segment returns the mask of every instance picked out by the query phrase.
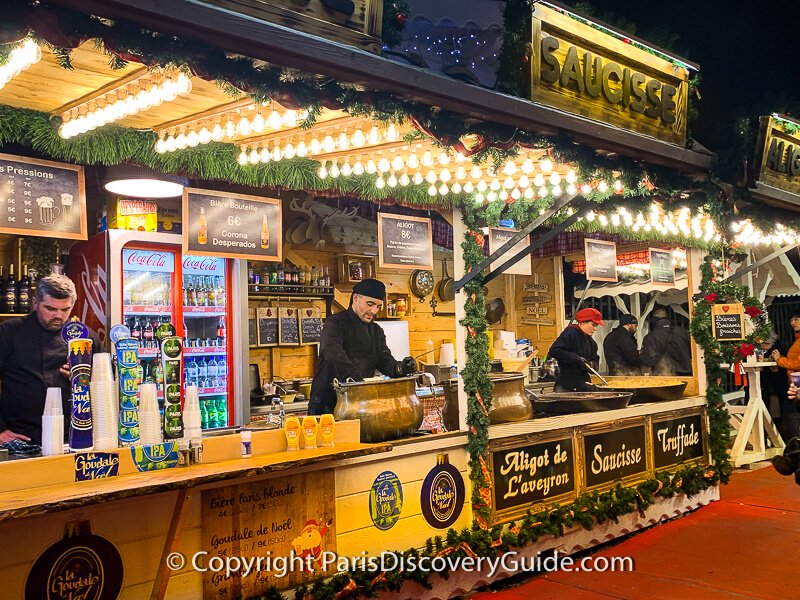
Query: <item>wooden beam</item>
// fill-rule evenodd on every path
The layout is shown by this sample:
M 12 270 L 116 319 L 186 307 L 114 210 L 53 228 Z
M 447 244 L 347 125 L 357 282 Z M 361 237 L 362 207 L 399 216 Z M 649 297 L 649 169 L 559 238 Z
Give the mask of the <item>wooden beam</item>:
M 104 0 L 54 0 L 59 4 L 88 13 L 110 18 L 130 20 L 148 28 L 206 42 L 216 47 L 273 63 L 335 78 L 339 81 L 357 83 L 485 121 L 505 124 L 528 131 L 554 135 L 568 135 L 577 142 L 642 160 L 702 175 L 714 164 L 715 157 L 582 117 L 488 89 L 470 85 L 436 72 L 398 63 L 350 46 L 330 41 L 280 25 L 191 0 Z
M 52 111 L 52 113 L 60 116 L 66 112 L 102 96 L 110 92 L 121 88 L 128 84 L 147 76 L 149 71 L 147 67 L 142 67 L 131 72 L 119 79 L 112 81 L 101 87 L 79 98 L 61 106 Z
M 172 516 L 158 565 L 152 591 L 150 596 L 151 600 L 160 600 L 164 598 L 172 570 L 168 565 L 168 557 L 175 552 L 178 546 L 191 499 L 192 490 L 185 488 L 178 491 Z

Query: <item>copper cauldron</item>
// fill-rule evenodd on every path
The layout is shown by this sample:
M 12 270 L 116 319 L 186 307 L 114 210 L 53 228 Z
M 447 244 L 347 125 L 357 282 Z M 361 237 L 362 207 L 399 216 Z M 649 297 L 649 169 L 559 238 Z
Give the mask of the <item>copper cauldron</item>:
M 337 396 L 337 402 L 333 413 L 336 420 L 357 419 L 361 420 L 360 435 L 361 442 L 367 443 L 388 441 L 411 436 L 418 430 L 423 420 L 423 407 L 416 395 L 416 377 L 403 377 L 392 379 L 364 382 L 342 382 L 334 381 L 333 386 Z
M 516 372 L 503 372 L 501 373 L 490 373 L 489 377 L 493 383 L 492 400 L 492 406 L 489 412 L 490 424 L 497 424 L 527 420 L 531 418 L 533 409 L 524 389 L 524 375 Z M 458 413 L 457 380 L 451 380 L 445 384 L 446 403 L 443 412 L 444 425 L 449 431 L 458 430 Z

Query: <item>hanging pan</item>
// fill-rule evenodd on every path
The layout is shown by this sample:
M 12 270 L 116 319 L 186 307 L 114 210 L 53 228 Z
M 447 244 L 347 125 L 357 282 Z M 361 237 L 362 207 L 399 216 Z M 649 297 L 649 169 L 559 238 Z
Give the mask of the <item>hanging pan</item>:
M 499 322 L 505 313 L 505 307 L 503 299 L 498 297 L 493 299 L 487 306 L 486 311 L 486 317 L 488 324 L 495 324 Z
M 443 277 L 438 284 L 437 291 L 439 297 L 442 302 L 449 302 L 453 301 L 455 297 L 454 284 L 454 280 L 448 275 L 447 262 L 443 257 L 442 261 L 443 265 Z

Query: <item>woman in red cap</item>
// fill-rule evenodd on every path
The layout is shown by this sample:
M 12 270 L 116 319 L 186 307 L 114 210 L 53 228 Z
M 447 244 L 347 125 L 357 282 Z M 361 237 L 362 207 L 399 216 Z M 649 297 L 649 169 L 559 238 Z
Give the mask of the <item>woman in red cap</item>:
M 580 392 L 593 391 L 595 388 L 591 382 L 587 364 L 592 364 L 596 367 L 599 363 L 598 346 L 592 337 L 598 327 L 604 324 L 601 313 L 597 309 L 591 308 L 583 308 L 576 313 L 574 319 L 575 323 L 570 324 L 559 336 L 550 348 L 549 354 L 558 361 L 559 371 L 555 386 L 554 392 Z

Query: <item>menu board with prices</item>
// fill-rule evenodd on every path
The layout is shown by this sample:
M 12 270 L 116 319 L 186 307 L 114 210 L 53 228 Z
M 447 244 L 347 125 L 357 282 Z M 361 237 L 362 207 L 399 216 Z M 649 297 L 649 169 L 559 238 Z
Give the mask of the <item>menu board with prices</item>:
M 515 236 L 520 230 L 507 228 L 489 228 L 489 252 L 492 254 Z M 490 269 L 495 270 L 519 252 L 525 249 L 529 243 L 530 237 L 526 236 L 498 259 L 492 263 Z M 514 264 L 504 271 L 504 274 L 531 275 L 532 271 L 530 253 L 520 259 Z
M 739 341 L 744 339 L 744 310 L 742 304 L 735 303 L 735 304 L 713 304 L 711 312 L 713 335 L 714 339 L 721 341 Z
M 650 261 L 651 282 L 655 285 L 671 286 L 675 284 L 675 271 L 673 258 L 671 250 L 667 250 L 651 248 L 649 249 Z
M 322 329 L 322 320 L 319 307 L 309 307 L 307 308 L 299 308 L 300 327 L 301 343 L 305 345 L 310 344 L 315 344 L 320 342 Z
M 41 236 L 68 239 L 87 239 L 86 204 L 85 184 L 83 167 L 5 154 L 0 154 L 0 232 L 34 236 Z
M 280 199 L 232 194 L 222 192 L 185 188 L 183 200 L 183 253 L 267 261 L 280 261 L 282 254 L 282 216 Z
M 378 234 L 379 266 L 388 268 L 433 270 L 433 249 L 431 220 L 427 218 L 378 213 Z
M 298 311 L 296 307 L 280 306 L 278 310 L 279 336 L 279 345 L 300 345 L 300 336 L 298 316 Z
M 274 307 L 259 307 L 256 312 L 257 314 L 257 345 L 261 347 L 268 346 L 276 346 L 278 343 L 278 310 Z
M 585 243 L 586 273 L 587 280 L 591 281 L 614 282 L 618 282 L 616 255 L 616 243 L 608 241 L 591 239 L 586 238 Z

